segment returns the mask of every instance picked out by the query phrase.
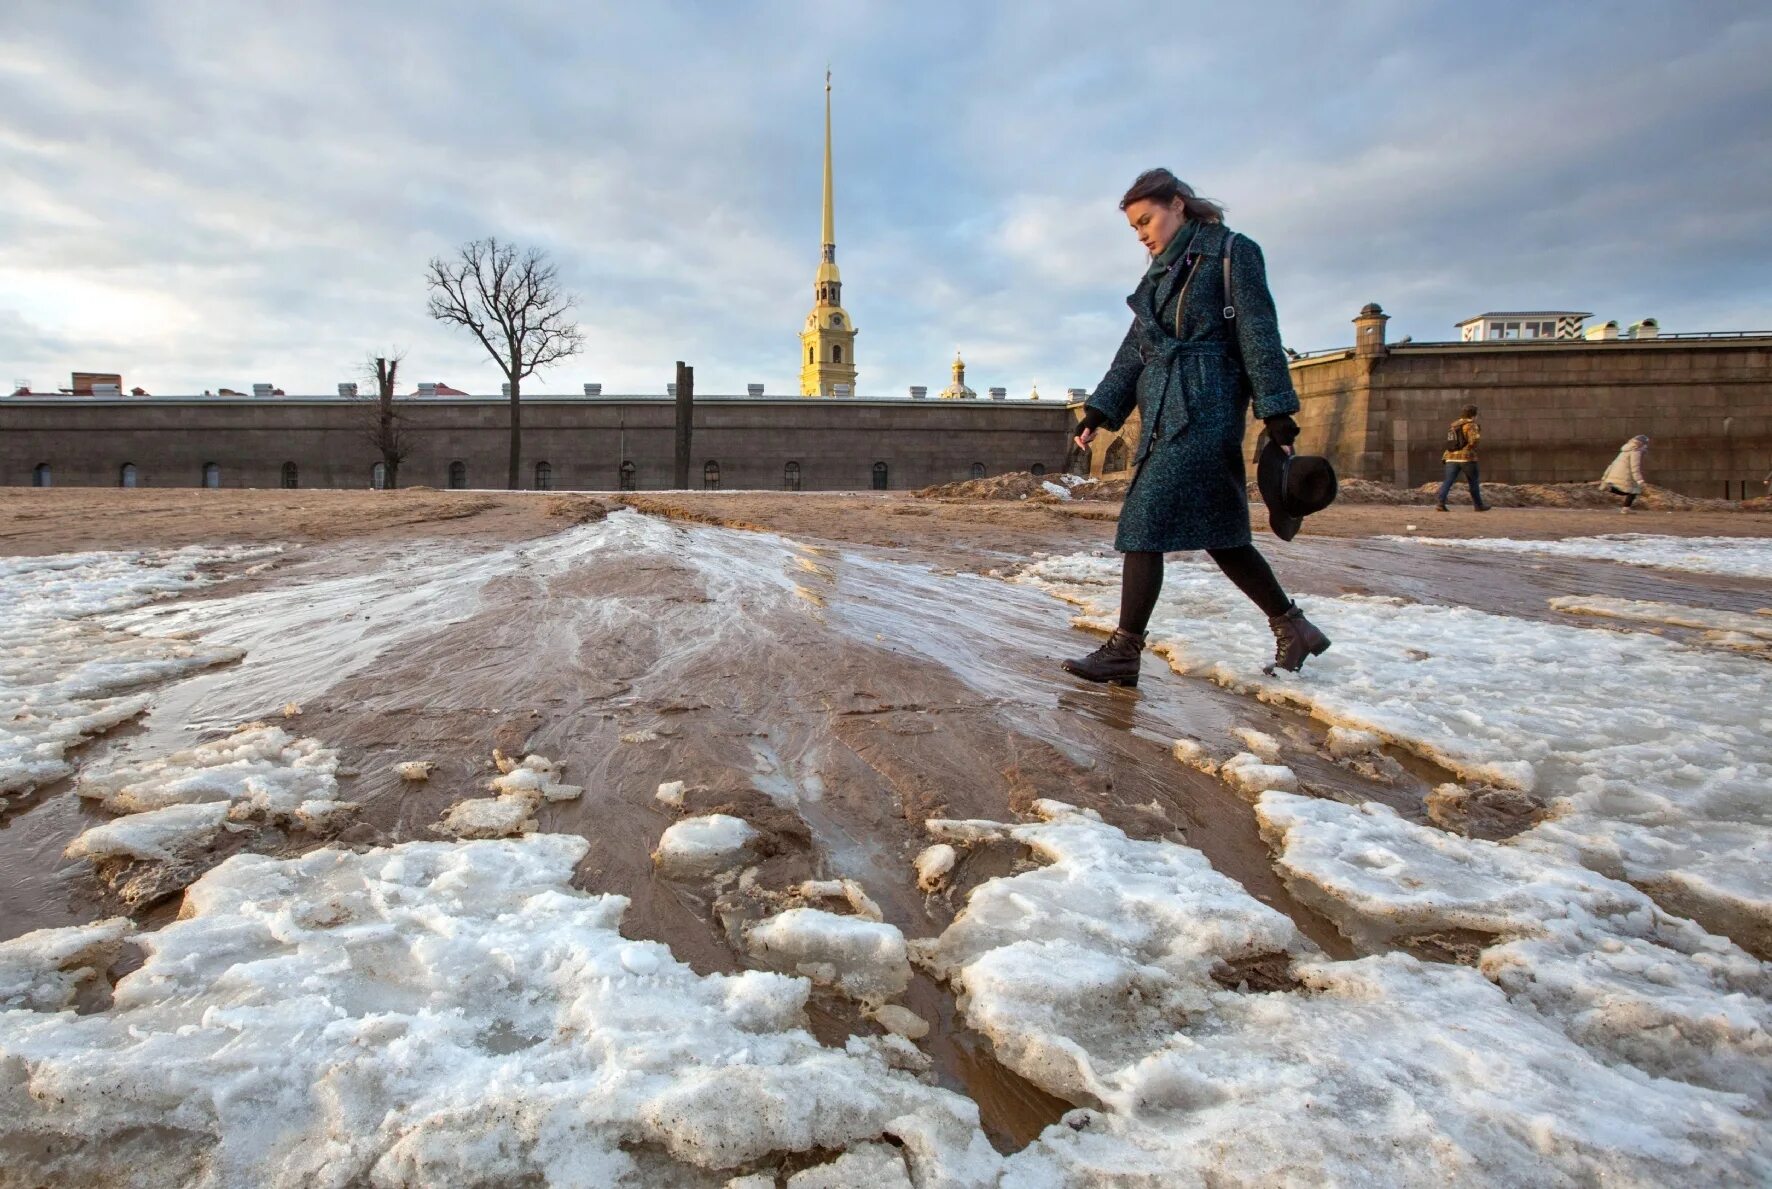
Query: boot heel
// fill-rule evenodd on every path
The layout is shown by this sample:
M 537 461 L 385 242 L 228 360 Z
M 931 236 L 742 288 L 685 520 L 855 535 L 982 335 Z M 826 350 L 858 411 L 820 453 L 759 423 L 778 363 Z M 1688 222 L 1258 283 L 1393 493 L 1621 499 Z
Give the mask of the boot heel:
M 1319 656 L 1330 648 L 1332 642 L 1325 638 L 1322 642 L 1311 649 L 1311 656 Z
M 1138 677 L 1135 675 L 1130 677 L 1110 679 L 1109 684 L 1127 688 L 1136 688 L 1138 684 Z

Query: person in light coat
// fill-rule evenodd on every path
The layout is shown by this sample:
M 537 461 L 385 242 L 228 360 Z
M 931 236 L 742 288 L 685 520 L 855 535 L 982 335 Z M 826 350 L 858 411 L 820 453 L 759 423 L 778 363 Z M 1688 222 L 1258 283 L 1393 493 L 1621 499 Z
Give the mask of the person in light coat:
M 1637 435 L 1625 443 L 1600 480 L 1598 485 L 1607 492 L 1624 497 L 1623 513 L 1629 513 L 1636 499 L 1645 486 L 1643 456 L 1651 443 L 1647 435 Z

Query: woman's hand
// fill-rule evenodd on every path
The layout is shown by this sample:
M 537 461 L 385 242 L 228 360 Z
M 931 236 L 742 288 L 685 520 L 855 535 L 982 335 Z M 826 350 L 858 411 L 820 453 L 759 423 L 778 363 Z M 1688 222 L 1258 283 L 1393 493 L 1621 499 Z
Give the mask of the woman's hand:
M 1105 416 L 1099 408 L 1087 407 L 1080 421 L 1074 440 L 1078 447 L 1086 450 L 1095 436 L 1097 429 L 1105 420 Z
M 1087 449 L 1095 436 L 1096 430 L 1095 426 L 1084 425 L 1075 436 L 1074 440 L 1077 446 L 1082 449 Z
M 1301 430 L 1292 416 L 1285 414 L 1264 419 L 1264 423 L 1269 437 L 1288 455 L 1294 453 L 1293 446 Z

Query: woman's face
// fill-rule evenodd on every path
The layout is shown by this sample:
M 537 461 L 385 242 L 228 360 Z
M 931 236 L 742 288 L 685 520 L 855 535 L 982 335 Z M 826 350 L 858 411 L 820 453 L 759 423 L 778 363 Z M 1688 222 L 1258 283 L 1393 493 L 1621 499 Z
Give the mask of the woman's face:
M 1129 205 L 1125 211 L 1129 224 L 1143 246 L 1153 255 L 1162 252 L 1185 222 L 1184 203 L 1178 198 L 1167 205 L 1150 199 L 1141 199 Z

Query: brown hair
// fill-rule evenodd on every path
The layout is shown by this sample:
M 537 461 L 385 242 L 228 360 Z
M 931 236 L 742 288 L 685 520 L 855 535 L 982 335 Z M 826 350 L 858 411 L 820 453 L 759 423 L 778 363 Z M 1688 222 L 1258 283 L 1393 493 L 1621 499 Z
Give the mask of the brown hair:
M 1183 203 L 1185 216 L 1188 220 L 1209 223 L 1222 223 L 1225 210 L 1220 204 L 1197 196 L 1192 187 L 1176 178 L 1167 168 L 1155 168 L 1141 173 L 1119 202 L 1119 208 L 1123 211 L 1135 202 L 1147 200 L 1167 205 L 1179 198 Z
M 1469 418 L 1475 418 L 1478 414 L 1478 407 L 1472 403 L 1463 407 L 1462 412 L 1462 416 Z

